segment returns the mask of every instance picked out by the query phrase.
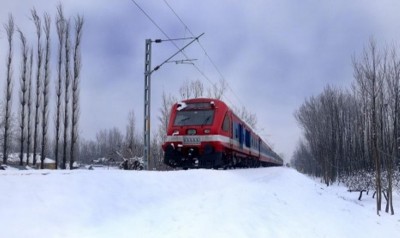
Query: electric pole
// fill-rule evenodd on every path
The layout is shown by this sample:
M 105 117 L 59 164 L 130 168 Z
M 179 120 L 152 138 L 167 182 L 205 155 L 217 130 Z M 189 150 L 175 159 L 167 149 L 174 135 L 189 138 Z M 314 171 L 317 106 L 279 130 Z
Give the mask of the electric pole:
M 179 53 L 183 51 L 187 47 L 195 41 L 199 39 L 204 33 L 196 37 L 183 38 L 177 39 L 171 39 L 165 40 L 157 39 L 153 42 L 150 38 L 145 40 L 145 61 L 144 84 L 144 160 L 143 158 L 144 165 L 144 169 L 148 170 L 150 166 L 151 155 L 150 144 L 150 125 L 151 125 L 150 121 L 151 117 L 150 118 L 151 112 L 151 74 L 155 71 L 159 69 L 162 65 L 168 62 Z M 164 61 L 164 62 L 157 66 L 153 69 L 151 69 L 151 42 L 160 43 L 164 41 L 185 40 L 189 39 L 193 39 L 193 40 L 180 49 L 170 57 Z
M 150 152 L 150 105 L 151 75 L 151 45 L 152 41 L 150 39 L 146 39 L 145 50 L 145 74 L 144 72 L 145 77 L 144 82 L 144 162 L 144 169 L 147 170 L 149 166 Z

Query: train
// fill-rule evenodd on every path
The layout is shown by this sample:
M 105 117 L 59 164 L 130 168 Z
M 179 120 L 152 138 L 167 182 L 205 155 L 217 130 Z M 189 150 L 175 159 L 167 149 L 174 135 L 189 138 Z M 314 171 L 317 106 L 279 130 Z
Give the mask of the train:
M 206 98 L 195 98 L 185 100 L 175 103 L 172 107 L 167 128 L 167 134 L 165 142 L 162 146 L 164 153 L 163 162 L 170 167 L 187 169 L 192 168 L 211 168 L 216 169 L 245 168 L 249 168 L 273 166 L 283 166 L 283 161 L 278 154 L 274 152 L 268 144 L 247 124 L 240 118 L 222 101 L 218 99 Z

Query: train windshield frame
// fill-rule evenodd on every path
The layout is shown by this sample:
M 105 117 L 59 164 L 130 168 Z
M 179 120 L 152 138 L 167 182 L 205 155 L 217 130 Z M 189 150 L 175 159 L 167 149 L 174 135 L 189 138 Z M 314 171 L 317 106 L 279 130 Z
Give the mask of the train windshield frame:
M 184 110 L 180 111 L 177 111 L 176 116 L 174 122 L 174 126 L 197 126 L 212 125 L 214 118 L 215 111 L 213 110 Z

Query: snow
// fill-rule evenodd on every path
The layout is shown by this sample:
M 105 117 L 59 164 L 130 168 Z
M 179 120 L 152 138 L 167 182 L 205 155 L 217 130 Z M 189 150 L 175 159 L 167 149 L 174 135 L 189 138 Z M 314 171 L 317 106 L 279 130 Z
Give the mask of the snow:
M 395 215 L 391 216 L 383 212 L 377 217 L 375 210 L 375 200 L 368 196 L 363 196 L 363 201 L 357 201 L 358 193 L 348 193 L 346 188 L 338 185 L 328 187 L 291 169 L 290 168 L 266 168 L 219 171 L 213 170 L 194 170 L 161 172 L 149 171 L 97 170 L 80 170 L 68 171 L 36 170 L 20 171 L 12 170 L 0 171 L 0 213 L 1 237 L 180 237 L 184 238 L 193 237 L 374 237 L 394 237 L 400 233 L 400 197 L 395 195 Z
M 182 102 L 178 102 L 178 105 L 177 110 L 180 111 L 187 107 L 187 104 L 185 102 L 181 101 Z
M 20 160 L 20 154 L 18 153 L 13 153 L 8 156 L 8 163 L 10 163 L 19 164 Z M 54 164 L 55 162 L 54 160 L 46 157 L 44 160 L 44 164 Z M 29 159 L 29 163 L 32 164 L 33 162 L 33 154 L 30 154 Z M 23 153 L 23 160 L 25 164 L 27 158 L 27 154 L 25 153 Z M 41 155 L 37 155 L 36 158 L 36 159 L 40 164 L 41 160 Z

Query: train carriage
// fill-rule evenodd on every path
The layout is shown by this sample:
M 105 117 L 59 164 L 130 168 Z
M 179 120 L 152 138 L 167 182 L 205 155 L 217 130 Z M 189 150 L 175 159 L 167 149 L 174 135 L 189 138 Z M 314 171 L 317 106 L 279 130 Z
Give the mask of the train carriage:
M 167 130 L 167 138 L 163 145 L 164 155 L 164 163 L 172 167 L 189 168 L 220 168 L 243 167 L 274 166 L 279 166 L 283 164 L 282 160 L 251 128 L 232 112 L 232 110 L 223 102 L 217 99 L 203 98 L 190 99 L 174 104 L 171 109 L 170 118 Z

